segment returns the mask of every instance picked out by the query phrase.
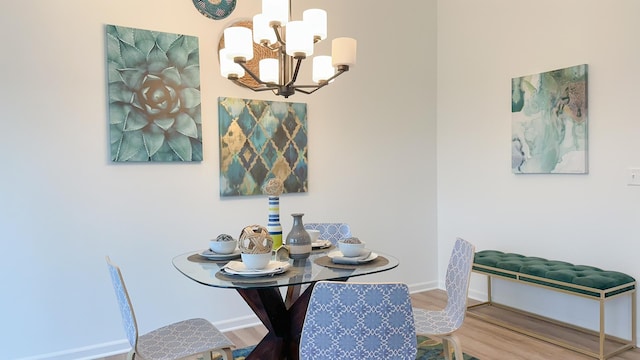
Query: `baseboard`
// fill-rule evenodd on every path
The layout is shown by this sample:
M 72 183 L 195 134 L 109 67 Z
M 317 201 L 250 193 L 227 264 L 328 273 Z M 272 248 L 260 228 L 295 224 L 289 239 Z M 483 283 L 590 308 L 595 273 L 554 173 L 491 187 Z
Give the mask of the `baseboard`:
M 250 315 L 246 316 L 224 321 L 217 322 L 213 324 L 221 331 L 224 332 L 234 331 L 240 329 L 256 326 L 262 324 L 256 315 Z
M 430 282 L 411 284 L 408 285 L 410 293 L 415 293 L 432 290 L 440 288 L 439 287 L 438 281 L 430 281 Z
M 487 294 L 485 290 L 485 292 L 474 290 L 469 289 L 468 296 L 469 298 L 480 301 L 485 301 L 487 298 Z
M 14 360 L 93 360 L 126 353 L 130 350 L 130 345 L 126 339 L 122 339 L 117 341 L 68 350 L 29 357 L 17 359 Z M 224 321 L 214 323 L 222 332 L 233 331 L 239 329 L 250 327 L 260 324 L 259 320 L 255 315 L 251 315 Z
M 62 351 L 17 359 L 15 360 L 92 360 L 125 353 L 129 351 L 130 346 L 127 340 L 123 339 L 123 340 L 116 341 L 100 344 Z

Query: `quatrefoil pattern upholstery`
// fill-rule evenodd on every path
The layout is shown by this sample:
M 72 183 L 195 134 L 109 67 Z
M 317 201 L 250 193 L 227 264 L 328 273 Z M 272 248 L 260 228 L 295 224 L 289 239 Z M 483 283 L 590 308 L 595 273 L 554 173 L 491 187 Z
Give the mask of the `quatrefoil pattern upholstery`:
M 136 343 L 138 335 L 137 330 L 137 326 L 134 315 L 122 277 L 119 268 L 110 262 L 109 258 L 107 258 L 108 267 L 118 303 L 125 332 L 128 340 L 131 346 L 134 347 Z
M 445 281 L 447 296 L 447 304 L 445 308 L 441 310 L 435 310 L 413 309 L 416 328 L 416 333 L 424 335 L 430 335 L 443 336 L 445 340 L 452 342 L 456 351 L 456 360 L 462 360 L 462 352 L 459 342 L 455 337 L 450 335 L 462 326 L 465 318 L 467 304 L 468 290 L 475 249 L 473 245 L 465 240 L 458 238 L 455 243 L 449 262 L 447 269 Z
M 414 360 L 417 352 L 416 336 L 408 288 L 405 284 L 395 283 L 381 283 L 377 284 L 367 283 L 318 282 L 312 292 L 302 331 L 299 354 L 301 360 L 374 359 Z
M 231 348 L 235 345 L 212 324 L 205 319 L 197 318 L 177 322 L 152 331 L 139 337 L 134 311 L 122 276 L 119 267 L 113 264 L 107 256 L 107 262 L 113 285 L 119 305 L 126 334 L 132 348 L 129 359 L 141 358 L 147 360 L 176 360 L 194 355 L 215 352 L 220 352 L 226 360 L 232 360 Z
M 350 226 L 345 223 L 305 223 L 305 229 L 312 229 L 319 230 L 320 234 L 319 239 L 325 240 L 329 240 L 333 245 L 337 244 L 338 240 L 351 237 L 351 233 Z

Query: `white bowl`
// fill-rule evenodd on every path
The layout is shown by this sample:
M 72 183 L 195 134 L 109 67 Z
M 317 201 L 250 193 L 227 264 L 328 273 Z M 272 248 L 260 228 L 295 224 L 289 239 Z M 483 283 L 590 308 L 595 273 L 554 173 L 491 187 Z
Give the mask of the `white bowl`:
M 242 261 L 247 268 L 250 269 L 257 270 L 265 268 L 269 263 L 272 258 L 272 254 L 270 253 L 254 254 L 248 254 L 242 253 L 241 256 Z
M 237 246 L 237 242 L 236 240 L 230 241 L 222 241 L 210 240 L 210 244 L 209 245 L 211 250 L 216 253 L 221 254 L 229 254 L 233 253 Z
M 311 240 L 312 243 L 318 241 L 320 234 L 320 230 L 309 229 L 305 230 L 309 233 Z
M 347 243 L 340 241 L 338 241 L 338 247 L 341 253 L 346 257 L 355 257 L 361 255 L 363 252 L 365 247 L 365 243 L 364 242 L 358 243 Z

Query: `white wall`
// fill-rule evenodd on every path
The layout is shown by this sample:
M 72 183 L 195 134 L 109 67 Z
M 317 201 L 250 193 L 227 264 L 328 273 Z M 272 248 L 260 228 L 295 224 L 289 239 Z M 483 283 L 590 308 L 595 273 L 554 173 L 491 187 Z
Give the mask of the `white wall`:
M 200 15 L 189 1 L 114 0 L 103 2 L 69 1 L 3 2 L 0 6 L 0 32 L 4 35 L 0 59 L 0 100 L 1 118 L 0 235 L 2 243 L 0 315 L 4 335 L 0 339 L 0 359 L 77 359 L 125 349 L 124 335 L 103 256 L 107 255 L 121 265 L 133 299 L 142 332 L 190 316 L 204 316 L 224 329 L 255 321 L 248 307 L 234 291 L 204 287 L 188 280 L 172 267 L 172 256 L 206 247 L 208 239 L 220 233 L 237 234 L 244 225 L 267 222 L 267 201 L 263 197 L 220 199 L 218 191 L 217 97 L 222 96 L 277 100 L 274 95 L 250 93 L 219 77 L 216 56 L 218 37 L 231 19 L 248 18 L 259 11 L 259 1 L 240 1 L 231 17 L 217 22 Z M 436 1 L 412 2 L 408 6 L 384 6 L 361 0 L 327 2 L 294 1 L 294 18 L 304 9 L 317 5 L 329 10 L 329 38 L 348 35 L 358 39 L 358 65 L 330 86 L 309 97 L 299 94 L 289 100 L 308 103 L 309 135 L 309 193 L 282 197 L 281 210 L 285 235 L 291 225 L 288 213 L 304 211 L 306 221 L 348 221 L 356 235 L 368 241 L 373 248 L 396 255 L 402 264 L 395 270 L 367 279 L 404 281 L 416 289 L 436 286 L 436 146 L 435 139 Z M 189 164 L 113 164 L 109 157 L 104 40 L 104 24 L 110 24 L 199 36 L 200 45 L 204 162 Z M 408 56 L 398 56 L 398 51 L 416 43 L 423 45 Z
M 478 249 L 495 249 L 563 260 L 621 271 L 640 279 L 640 266 L 636 258 L 639 249 L 637 227 L 640 222 L 640 187 L 627 187 L 626 172 L 627 167 L 640 167 L 640 124 L 635 106 L 638 96 L 640 49 L 638 45 L 640 2 L 633 0 L 549 0 L 535 1 L 513 0 L 449 0 L 438 2 L 438 219 L 439 259 L 443 260 L 455 236 L 462 235 L 475 243 Z M 589 175 L 513 175 L 510 169 L 510 147 L 511 131 L 510 94 L 511 78 L 576 65 L 589 64 L 588 96 L 589 100 Z M 582 313 L 583 307 L 573 299 L 548 294 L 542 298 L 528 288 L 517 289 L 520 306 L 563 317 L 572 322 L 597 324 L 598 317 Z M 629 321 L 623 317 L 609 319 L 610 329 L 623 329 Z M 473 281 L 471 291 L 479 297 L 485 292 L 484 283 L 478 279 Z M 445 262 L 440 261 L 440 278 L 444 276 Z

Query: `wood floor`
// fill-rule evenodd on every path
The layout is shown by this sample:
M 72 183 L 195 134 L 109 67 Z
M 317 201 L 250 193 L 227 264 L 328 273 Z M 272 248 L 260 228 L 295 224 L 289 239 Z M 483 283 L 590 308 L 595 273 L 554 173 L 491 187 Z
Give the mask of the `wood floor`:
M 502 328 L 472 317 L 467 316 L 463 326 L 457 334 L 462 344 L 464 352 L 474 356 L 481 360 L 588 360 L 593 358 L 585 355 Z M 412 295 L 412 300 L 415 307 L 430 309 L 441 309 L 446 302 L 446 293 L 441 290 L 433 290 Z M 266 332 L 262 326 L 257 326 L 226 333 L 226 335 L 239 347 L 243 347 L 256 344 Z M 640 360 L 640 349 L 632 349 L 610 359 L 612 360 Z M 120 360 L 125 359 L 124 355 L 109 358 L 104 360 Z M 549 328 L 550 334 L 554 331 Z

